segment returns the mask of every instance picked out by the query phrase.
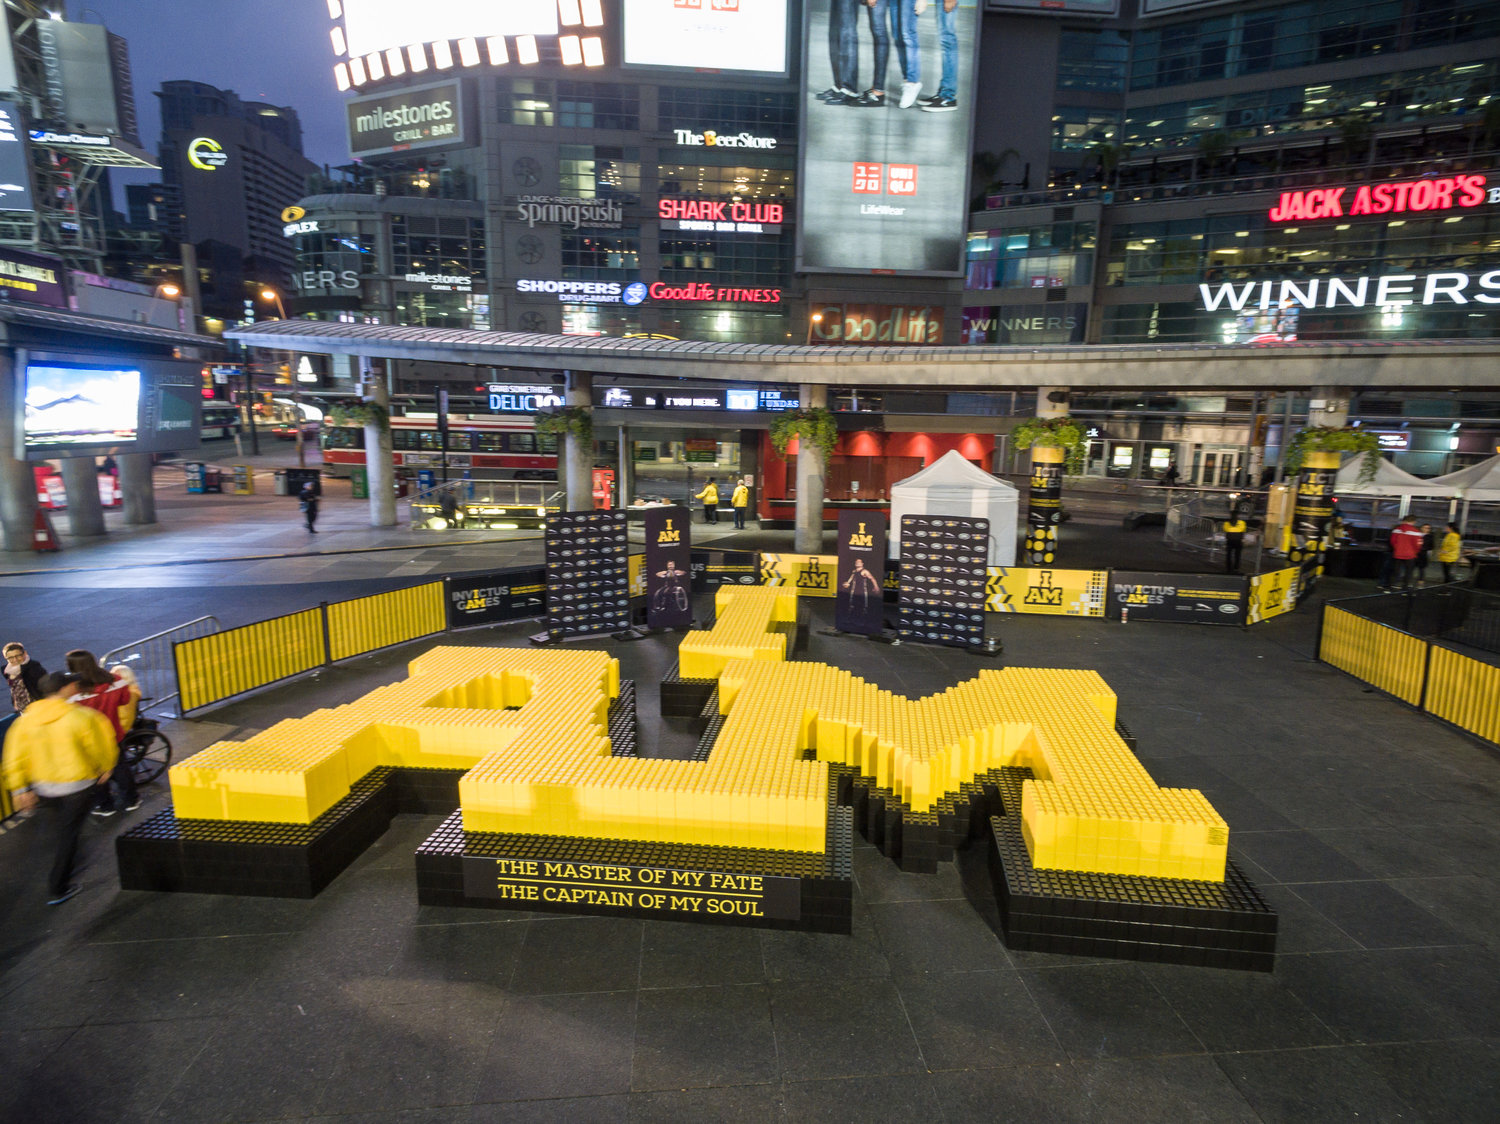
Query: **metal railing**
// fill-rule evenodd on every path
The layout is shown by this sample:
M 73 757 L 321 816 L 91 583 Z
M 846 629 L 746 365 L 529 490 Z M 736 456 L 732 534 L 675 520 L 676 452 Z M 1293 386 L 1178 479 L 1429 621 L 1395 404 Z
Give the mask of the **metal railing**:
M 509 529 L 521 526 L 537 526 L 550 514 L 563 509 L 565 496 L 554 481 L 476 480 L 455 480 L 421 491 L 409 498 L 409 523 L 413 531 L 443 531 L 453 529 Z
M 146 708 L 174 718 L 164 707 L 172 701 L 181 699 L 173 652 L 176 643 L 218 633 L 222 629 L 216 616 L 207 615 L 111 650 L 101 657 L 100 663 L 106 667 L 119 664 L 129 667 L 136 677 L 143 697 L 149 701 Z
M 1406 592 L 1367 596 L 1346 604 L 1347 608 L 1366 618 L 1424 639 L 1432 639 L 1500 655 L 1500 595 L 1454 583 L 1426 587 Z M 1429 562 L 1428 573 L 1436 566 Z

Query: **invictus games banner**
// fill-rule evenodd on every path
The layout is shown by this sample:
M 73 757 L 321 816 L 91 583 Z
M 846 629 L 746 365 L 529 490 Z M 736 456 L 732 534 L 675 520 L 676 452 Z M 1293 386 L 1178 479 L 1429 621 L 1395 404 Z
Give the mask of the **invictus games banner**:
M 760 562 L 758 553 L 747 551 L 717 551 L 695 550 L 691 556 L 692 580 L 692 592 L 713 591 L 722 585 L 760 585 Z
M 878 272 L 957 276 L 963 272 L 979 17 L 977 0 L 933 0 L 919 12 L 914 0 L 887 0 L 873 5 L 853 0 L 805 0 L 802 131 L 800 157 L 797 271 Z
M 1298 600 L 1299 572 L 1298 568 L 1289 568 L 1255 575 L 1250 578 L 1247 617 L 1247 624 L 1255 624 L 1293 610 Z
M 845 510 L 840 512 L 837 539 L 837 571 L 839 578 L 835 610 L 835 626 L 839 631 L 868 635 L 879 635 L 883 629 L 883 592 L 887 531 L 887 523 L 884 514 Z
M 548 520 L 544 538 L 546 573 L 548 632 L 552 638 L 626 630 L 630 623 L 626 518 L 623 510 L 561 512 Z
M 988 570 L 986 609 L 993 612 L 1094 617 L 1104 617 L 1108 572 L 1101 570 L 1064 570 L 1041 568 L 1006 568 L 992 567 Z
M 544 611 L 546 572 L 542 567 L 522 568 L 447 579 L 449 628 L 459 628 L 540 616 Z
M 904 515 L 900 526 L 901 556 L 899 613 L 901 637 L 916 641 L 976 647 L 983 643 L 989 527 L 988 519 Z
M 1060 448 L 1033 445 L 1030 451 L 1031 465 L 1025 548 L 1026 560 L 1033 566 L 1048 566 L 1055 560 L 1057 531 L 1061 521 L 1061 490 L 1066 451 Z
M 693 620 L 690 592 L 691 574 L 691 542 L 688 511 L 680 506 L 647 509 L 644 519 L 646 542 L 647 624 L 653 628 L 686 628 Z
M 1173 621 L 1181 623 L 1224 625 L 1241 625 L 1245 623 L 1248 577 L 1234 575 L 1111 571 L 1107 615 L 1110 619 L 1134 621 Z

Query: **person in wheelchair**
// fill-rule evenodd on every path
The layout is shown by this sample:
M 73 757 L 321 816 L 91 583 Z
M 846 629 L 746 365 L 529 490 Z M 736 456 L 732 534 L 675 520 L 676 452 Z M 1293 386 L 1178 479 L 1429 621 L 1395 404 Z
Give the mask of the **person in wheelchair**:
M 657 612 L 684 611 L 688 605 L 687 593 L 683 583 L 688 576 L 686 572 L 678 569 L 673 560 L 668 560 L 663 571 L 657 572 L 656 577 L 663 579 L 663 583 L 657 588 L 652 600 L 652 609 Z

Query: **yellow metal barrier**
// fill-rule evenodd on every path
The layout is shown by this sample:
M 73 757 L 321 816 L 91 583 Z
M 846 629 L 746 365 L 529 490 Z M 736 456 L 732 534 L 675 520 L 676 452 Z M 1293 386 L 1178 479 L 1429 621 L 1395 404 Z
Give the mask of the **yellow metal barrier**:
M 1320 659 L 1414 706 L 1421 704 L 1427 645 L 1425 641 L 1400 631 L 1328 605 L 1324 611 L 1322 635 L 1318 654 Z
M 1500 668 L 1433 644 L 1430 660 L 1425 707 L 1428 712 L 1488 741 L 1500 744 Z
M 329 656 L 335 661 L 444 631 L 446 627 L 446 610 L 442 580 L 406 589 L 329 604 L 327 609 Z
M 326 661 L 321 610 L 312 609 L 180 642 L 173 647 L 182 709 L 191 710 L 320 666 Z

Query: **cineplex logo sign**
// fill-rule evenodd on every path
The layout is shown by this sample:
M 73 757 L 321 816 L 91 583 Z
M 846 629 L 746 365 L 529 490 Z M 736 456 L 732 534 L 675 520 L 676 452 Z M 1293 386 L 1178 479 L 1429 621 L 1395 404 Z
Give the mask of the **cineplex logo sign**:
M 1282 192 L 1277 205 L 1270 209 L 1268 216 L 1272 222 L 1306 221 L 1336 217 L 1441 211 L 1500 203 L 1500 187 L 1487 187 L 1486 175 L 1464 174 L 1452 176 L 1353 187 L 1347 186 Z
M 1199 287 L 1203 310 L 1214 312 L 1222 308 L 1237 312 L 1250 308 L 1268 309 L 1293 304 L 1308 308 L 1334 308 L 1341 305 L 1356 308 L 1419 304 L 1426 306 L 1447 302 L 1462 306 L 1474 302 L 1487 305 L 1500 305 L 1500 268 L 1475 277 L 1463 272 L 1435 272 L 1423 275 L 1401 274 L 1347 278 L 1338 277 L 1222 284 L 1216 287 L 1201 283 Z

